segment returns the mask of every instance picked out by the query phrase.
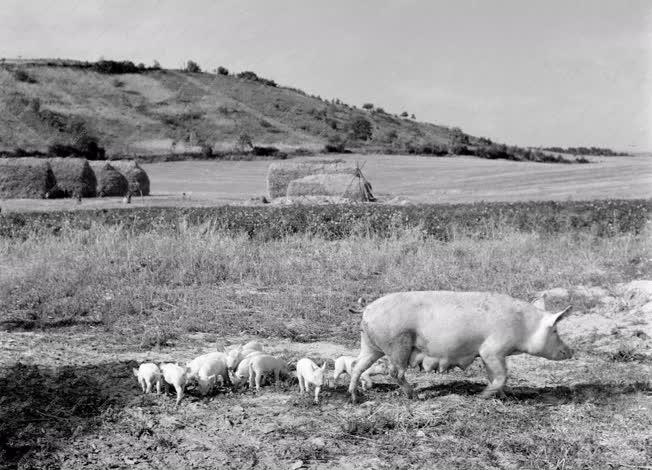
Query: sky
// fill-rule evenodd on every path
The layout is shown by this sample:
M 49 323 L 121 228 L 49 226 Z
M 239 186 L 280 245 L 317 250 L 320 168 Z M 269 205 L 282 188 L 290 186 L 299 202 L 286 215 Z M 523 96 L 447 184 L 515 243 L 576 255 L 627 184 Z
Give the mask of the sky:
M 459 127 L 471 134 L 510 144 L 533 146 L 599 146 L 631 151 L 652 151 L 652 0 L 232 0 L 0 0 L 0 57 L 133 60 L 150 64 L 157 59 L 165 68 L 180 68 L 191 58 L 209 72 L 221 64 L 233 72 L 251 70 L 282 85 L 295 87 L 326 98 L 336 98 L 359 106 L 368 101 L 393 113 L 410 112 L 419 120 Z

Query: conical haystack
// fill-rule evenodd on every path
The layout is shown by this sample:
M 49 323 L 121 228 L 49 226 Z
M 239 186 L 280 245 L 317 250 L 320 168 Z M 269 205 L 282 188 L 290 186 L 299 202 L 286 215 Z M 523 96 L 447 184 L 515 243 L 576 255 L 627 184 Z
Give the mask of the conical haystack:
M 129 190 L 129 185 L 127 179 L 109 163 L 104 161 L 91 161 L 90 164 L 95 174 L 97 181 L 97 187 L 96 192 L 98 197 L 124 196 L 128 194 Z
M 49 196 L 49 192 L 53 190 L 56 185 L 56 181 L 50 165 L 47 160 L 30 157 L 22 158 L 0 158 L 0 198 L 44 198 Z
M 95 197 L 96 193 L 97 182 L 95 174 L 93 170 L 86 159 L 80 158 L 51 158 L 48 159 L 56 180 L 57 190 L 56 192 L 58 197 L 74 197 L 78 196 L 85 197 Z
M 150 181 L 147 174 L 138 164 L 138 163 L 132 160 L 111 160 L 110 164 L 121 173 L 128 180 L 130 192 L 134 195 L 148 196 L 150 192 Z

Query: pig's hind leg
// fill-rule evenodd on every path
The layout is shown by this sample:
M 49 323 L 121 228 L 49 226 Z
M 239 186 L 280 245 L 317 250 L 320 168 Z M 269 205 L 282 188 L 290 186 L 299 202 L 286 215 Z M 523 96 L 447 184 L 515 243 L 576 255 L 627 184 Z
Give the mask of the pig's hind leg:
M 350 382 L 348 391 L 350 392 L 352 402 L 356 403 L 357 399 L 356 388 L 361 375 L 364 372 L 385 353 L 373 346 L 367 335 L 367 333 L 363 331 L 361 337 L 361 349 L 360 354 L 351 372 Z
M 390 344 L 387 353 L 391 364 L 394 366 L 391 370 L 390 374 L 398 383 L 408 397 L 411 398 L 413 394 L 413 387 L 407 381 L 405 377 L 405 373 L 408 367 L 415 343 L 413 332 L 405 332 L 394 339 Z

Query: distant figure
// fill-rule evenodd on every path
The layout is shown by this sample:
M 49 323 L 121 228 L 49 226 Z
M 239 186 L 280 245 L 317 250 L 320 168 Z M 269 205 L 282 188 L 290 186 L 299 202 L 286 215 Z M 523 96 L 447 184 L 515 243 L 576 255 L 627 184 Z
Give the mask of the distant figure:
M 128 192 L 126 196 L 123 199 L 123 203 L 128 204 L 132 203 L 131 202 L 131 198 L 132 196 L 131 192 Z
M 82 197 L 81 192 L 76 192 L 76 194 L 75 196 L 78 204 L 81 204 L 82 200 Z

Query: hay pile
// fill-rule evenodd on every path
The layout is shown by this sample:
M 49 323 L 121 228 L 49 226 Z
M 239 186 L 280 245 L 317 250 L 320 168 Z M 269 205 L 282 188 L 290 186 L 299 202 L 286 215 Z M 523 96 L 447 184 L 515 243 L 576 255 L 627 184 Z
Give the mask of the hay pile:
M 95 174 L 86 159 L 80 158 L 64 158 L 58 157 L 48 159 L 56 180 L 57 187 L 55 192 L 57 197 L 95 197 L 97 182 Z
M 49 196 L 49 192 L 55 187 L 56 181 L 50 165 L 46 160 L 30 157 L 0 159 L 0 198 L 44 198 Z
M 102 161 L 91 161 L 90 164 L 95 174 L 97 182 L 96 194 L 100 197 L 121 196 L 127 195 L 129 191 L 129 183 L 125 177 L 109 163 Z
M 366 201 L 373 200 L 369 197 L 371 189 L 370 184 L 367 190 L 367 183 L 364 179 L 354 175 L 344 174 L 316 174 L 294 180 L 289 183 L 287 190 L 287 197 L 290 198 L 300 196 L 328 196 L 341 197 L 349 200 L 360 201 Z
M 291 181 L 299 179 L 307 176 L 321 174 L 340 174 L 349 175 L 349 181 L 356 173 L 356 166 L 342 161 L 326 160 L 312 160 L 314 161 L 292 162 L 273 162 L 269 167 L 267 177 L 267 188 L 270 198 L 282 197 L 286 196 L 288 187 Z
M 129 185 L 129 189 L 133 195 L 146 196 L 150 194 L 150 181 L 146 172 L 133 160 L 113 160 L 109 163 L 122 174 L 127 180 Z

